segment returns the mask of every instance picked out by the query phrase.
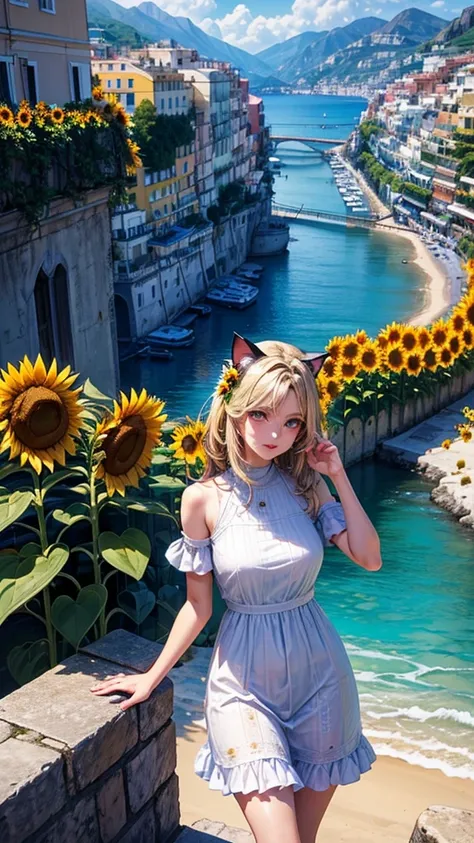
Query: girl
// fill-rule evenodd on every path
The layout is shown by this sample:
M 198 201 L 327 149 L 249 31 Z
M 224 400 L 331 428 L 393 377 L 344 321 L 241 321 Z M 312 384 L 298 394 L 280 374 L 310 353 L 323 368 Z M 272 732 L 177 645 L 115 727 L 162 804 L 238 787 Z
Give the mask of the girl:
M 323 547 L 332 542 L 355 563 L 372 572 L 381 568 L 379 537 L 352 489 L 336 447 L 321 437 L 321 422 L 315 377 L 327 355 L 306 355 L 291 345 L 275 342 L 254 344 L 235 334 L 232 352 L 233 367 L 226 370 L 211 404 L 206 437 L 208 464 L 205 479 L 186 488 L 181 499 L 182 537 L 170 545 L 166 558 L 187 575 L 187 597 L 160 657 L 145 675 L 114 677 L 97 685 L 94 693 L 126 692 L 133 695 L 121 705 L 123 710 L 147 698 L 198 635 L 212 614 L 212 571 L 228 609 L 222 621 L 209 670 L 205 708 L 209 739 L 196 758 L 196 772 L 214 788 L 235 796 L 258 843 L 314 843 L 319 825 L 337 786 L 357 781 L 376 758 L 362 731 L 355 679 L 344 646 L 314 597 L 314 584 L 323 559 Z M 335 502 L 322 475 L 332 480 L 342 503 Z

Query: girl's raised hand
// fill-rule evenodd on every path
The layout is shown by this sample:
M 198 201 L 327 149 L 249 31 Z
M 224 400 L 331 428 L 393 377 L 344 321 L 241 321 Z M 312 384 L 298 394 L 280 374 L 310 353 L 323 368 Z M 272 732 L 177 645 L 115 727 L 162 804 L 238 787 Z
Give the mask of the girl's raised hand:
M 315 444 L 306 449 L 307 462 L 309 466 L 320 474 L 328 476 L 332 478 L 336 477 L 344 468 L 337 446 L 329 441 L 318 437 Z

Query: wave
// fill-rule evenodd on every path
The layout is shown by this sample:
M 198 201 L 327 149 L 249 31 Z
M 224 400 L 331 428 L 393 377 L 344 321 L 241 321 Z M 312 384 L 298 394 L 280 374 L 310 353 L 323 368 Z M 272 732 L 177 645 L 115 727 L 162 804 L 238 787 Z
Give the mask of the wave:
M 408 746 L 413 747 L 420 751 L 431 752 L 441 752 L 456 756 L 460 756 L 474 762 L 474 753 L 464 746 L 452 746 L 441 741 L 435 738 L 413 738 L 398 732 L 393 732 L 389 730 L 380 730 L 364 727 L 364 735 L 369 738 L 380 741 L 385 740 L 390 742 L 392 747 L 395 742 L 404 744 Z
M 434 711 L 427 711 L 417 706 L 411 706 L 383 712 L 379 712 L 367 710 L 364 712 L 365 716 L 375 720 L 392 719 L 399 717 L 406 717 L 412 720 L 424 723 L 430 720 L 450 720 L 463 725 L 474 727 L 474 716 L 466 711 L 459 711 L 456 709 L 440 707 Z
M 418 766 L 427 769 L 438 770 L 448 777 L 458 777 L 464 779 L 469 779 L 474 781 L 474 766 L 463 765 L 457 766 L 441 758 L 428 758 L 419 751 L 411 752 L 397 749 L 391 745 L 371 743 L 377 755 L 382 756 L 386 756 L 404 761 L 414 766 Z

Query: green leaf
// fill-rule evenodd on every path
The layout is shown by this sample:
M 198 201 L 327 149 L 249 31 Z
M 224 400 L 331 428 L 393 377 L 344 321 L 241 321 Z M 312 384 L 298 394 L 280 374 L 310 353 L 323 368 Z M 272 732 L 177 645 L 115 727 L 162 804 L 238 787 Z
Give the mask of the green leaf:
M 71 491 L 78 494 L 85 496 L 90 494 L 90 487 L 88 483 L 81 483 L 71 488 Z
M 22 558 L 26 558 L 30 556 L 36 556 L 41 555 L 42 550 L 40 544 L 33 542 L 29 542 L 20 549 L 19 553 Z
M 18 685 L 22 686 L 26 684 L 39 676 L 50 668 L 48 640 L 43 639 L 33 642 L 27 642 L 21 645 L 15 647 L 7 654 L 7 666 L 10 673 Z
M 55 509 L 53 512 L 53 518 L 63 524 L 69 527 L 78 522 L 84 520 L 89 520 L 90 507 L 86 504 L 82 503 L 76 503 L 71 505 L 64 511 L 60 509 Z
M 152 465 L 162 465 L 169 464 L 171 460 L 170 456 L 168 456 L 162 453 L 157 453 L 155 452 L 152 458 Z
M 346 394 L 345 399 L 347 400 L 346 401 L 354 403 L 355 405 L 359 405 L 360 404 L 360 400 L 357 396 L 350 394 Z
M 157 475 L 153 477 L 153 482 L 150 482 L 149 488 L 156 494 L 159 494 L 165 492 L 182 490 L 187 485 L 178 478 L 167 475 Z
M 105 532 L 99 535 L 99 549 L 104 559 L 112 566 L 138 580 L 142 578 L 151 554 L 151 545 L 147 535 L 138 529 L 129 528 L 120 536 L 112 532 Z
M 91 628 L 101 613 L 106 604 L 108 595 L 107 589 L 102 584 L 93 584 L 82 588 L 75 600 L 67 595 L 60 595 L 54 602 L 51 608 L 51 620 L 56 630 L 76 649 L 84 637 Z
M 0 480 L 2 480 L 8 476 L 15 473 L 20 472 L 27 472 L 32 474 L 32 469 L 28 466 L 24 466 L 22 467 L 13 463 L 9 463 L 0 470 Z
M 33 492 L 24 492 L 16 491 L 10 495 L 7 499 L 3 499 L 0 505 L 0 533 L 21 517 L 30 505 L 34 498 Z
M 155 606 L 155 596 L 147 587 L 144 582 L 133 582 L 128 587 L 117 595 L 117 605 L 138 625 L 142 623 L 145 619 L 153 610 Z
M 353 409 L 349 407 L 344 412 L 344 418 L 346 418 L 349 414 L 353 413 Z
M 365 399 L 369 398 L 374 395 L 374 391 L 369 389 L 370 390 L 366 390 L 362 393 L 362 397 L 365 401 Z
M 159 515 L 170 518 L 174 521 L 177 521 L 166 505 L 153 500 L 145 499 L 136 499 L 131 498 L 129 499 L 125 498 L 123 502 L 127 508 L 152 515 Z
M 113 409 L 113 398 L 104 394 L 96 387 L 94 385 L 89 378 L 85 382 L 83 388 L 83 395 L 87 398 L 99 404 L 105 405 L 109 409 Z
M 66 480 L 67 478 L 72 477 L 79 473 L 83 473 L 84 471 L 81 466 L 76 469 L 64 469 L 56 471 L 45 479 L 42 485 L 43 492 L 47 492 L 57 484 L 62 482 Z
M 0 624 L 11 614 L 26 603 L 48 585 L 63 568 L 69 557 L 69 549 L 64 545 L 53 545 L 46 554 L 30 555 L 24 558 L 16 554 L 10 554 L 0 555 Z

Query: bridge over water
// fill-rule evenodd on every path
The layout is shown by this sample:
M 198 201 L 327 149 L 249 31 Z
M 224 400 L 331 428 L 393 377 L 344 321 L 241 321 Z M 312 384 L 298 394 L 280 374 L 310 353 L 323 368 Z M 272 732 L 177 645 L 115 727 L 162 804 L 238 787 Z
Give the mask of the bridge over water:
M 368 212 L 366 215 L 346 214 L 333 213 L 307 208 L 303 205 L 299 207 L 283 205 L 278 203 L 273 203 L 272 208 L 272 215 L 292 221 L 300 221 L 348 227 L 356 227 L 392 231 L 403 229 L 408 230 L 406 227 L 387 222 L 383 221 L 389 217 L 381 218 Z
M 345 139 L 335 139 L 324 137 L 306 137 L 294 135 L 279 135 L 271 134 L 270 139 L 276 148 L 278 146 L 283 143 L 290 142 L 298 142 L 307 146 L 313 150 L 319 145 L 335 146 L 339 146 L 345 143 Z

